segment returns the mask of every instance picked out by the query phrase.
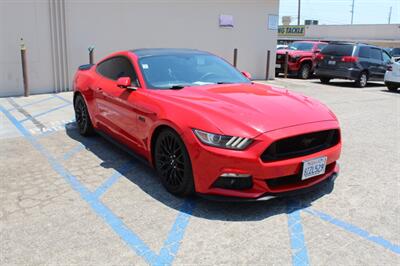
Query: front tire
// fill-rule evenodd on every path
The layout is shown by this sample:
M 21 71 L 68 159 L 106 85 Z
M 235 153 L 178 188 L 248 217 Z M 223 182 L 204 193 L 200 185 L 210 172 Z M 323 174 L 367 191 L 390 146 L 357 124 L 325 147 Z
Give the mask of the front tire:
M 387 85 L 388 90 L 392 92 L 396 92 L 397 91 L 399 87 L 398 87 L 394 85 Z
M 170 129 L 166 129 L 159 134 L 155 143 L 154 158 L 154 162 L 156 170 L 161 179 L 163 185 L 167 191 L 179 197 L 184 197 L 193 194 L 195 190 L 194 185 L 192 169 L 190 158 L 184 143 L 176 132 Z
M 82 136 L 89 136 L 94 134 L 94 130 L 89 114 L 86 104 L 82 96 L 82 95 L 79 94 L 75 97 L 74 104 L 75 117 L 79 132 Z
M 362 74 L 361 72 L 358 78 L 355 82 L 355 86 L 359 88 L 364 88 L 367 84 L 368 80 L 368 76 L 366 72 L 362 72 Z
M 311 75 L 311 66 L 307 63 L 306 63 L 302 65 L 299 71 L 298 76 L 299 78 L 304 79 L 308 79 Z
M 330 82 L 330 78 L 320 78 L 321 83 L 326 84 L 328 84 Z

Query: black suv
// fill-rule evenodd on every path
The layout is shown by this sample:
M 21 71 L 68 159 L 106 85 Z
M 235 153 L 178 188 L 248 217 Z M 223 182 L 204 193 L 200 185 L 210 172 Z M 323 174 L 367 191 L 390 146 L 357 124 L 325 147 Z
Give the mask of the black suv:
M 338 78 L 354 80 L 357 87 L 365 87 L 368 80 L 383 81 L 386 70 L 388 65 L 391 61 L 391 56 L 381 48 L 370 45 L 358 43 L 331 43 L 325 47 L 317 57 L 317 63 L 315 71 L 315 75 L 320 79 L 322 83 L 327 83 L 331 80 L 329 79 Z

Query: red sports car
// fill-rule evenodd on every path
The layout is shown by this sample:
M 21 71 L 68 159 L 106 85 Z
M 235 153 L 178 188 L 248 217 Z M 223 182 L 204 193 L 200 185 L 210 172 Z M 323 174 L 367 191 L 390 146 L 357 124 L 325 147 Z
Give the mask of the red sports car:
M 222 59 L 209 53 L 190 49 L 139 49 L 114 53 L 94 65 L 84 65 L 79 68 L 74 79 L 74 106 L 78 128 L 81 134 L 86 136 L 98 131 L 106 134 L 147 160 L 158 172 L 162 183 L 169 192 L 179 196 L 185 196 L 195 193 L 216 197 L 248 199 L 267 199 L 316 188 L 320 184 L 333 180 L 339 171 L 337 162 L 341 149 L 341 136 L 337 118 L 327 107 L 315 100 L 286 90 L 251 82 L 249 73 L 239 71 Z

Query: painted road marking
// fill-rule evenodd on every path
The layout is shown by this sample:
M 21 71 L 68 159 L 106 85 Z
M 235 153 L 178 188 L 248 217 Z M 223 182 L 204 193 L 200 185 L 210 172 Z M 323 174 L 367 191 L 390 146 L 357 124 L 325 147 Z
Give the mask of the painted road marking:
M 180 246 L 188 221 L 195 206 L 196 205 L 189 200 L 184 201 L 181 209 L 165 243 L 168 245 L 163 247 L 158 255 L 154 252 L 132 231 L 109 209 L 90 192 L 85 186 L 80 183 L 78 179 L 59 163 L 37 140 L 14 116 L 0 105 L 0 109 L 13 124 L 32 145 L 37 150 L 46 158 L 53 169 L 69 183 L 74 190 L 78 192 L 82 199 L 88 203 L 96 214 L 103 218 L 103 219 L 125 243 L 129 246 L 140 256 L 146 260 L 146 262 L 152 265 L 170 265 L 175 257 Z
M 323 220 L 339 227 L 349 232 L 357 235 L 365 239 L 381 246 L 395 253 L 400 254 L 400 246 L 392 243 L 389 241 L 379 236 L 373 235 L 368 232 L 367 231 L 349 223 L 343 221 L 335 218 L 327 214 L 320 211 L 308 208 L 303 211 L 310 214 Z
M 30 113 L 28 112 L 14 101 L 12 98 L 7 98 L 8 102 L 19 112 L 23 115 L 24 115 L 26 120 L 30 120 L 39 130 L 44 130 L 42 129 L 46 127 L 41 123 L 41 122 L 37 120 L 33 117 L 32 117 Z
M 306 243 L 304 237 L 302 222 L 300 213 L 301 213 L 301 203 L 293 200 L 289 200 L 287 204 L 288 218 L 288 224 L 290 240 L 291 247 L 292 253 L 292 266 L 298 266 L 309 265 L 309 260 L 307 248 Z
M 24 119 L 19 121 L 21 123 L 22 123 L 28 120 L 31 120 L 31 118 L 36 118 L 47 114 L 55 111 L 66 107 L 72 105 L 69 103 L 65 103 L 67 104 L 64 104 L 60 106 L 50 109 L 40 113 L 34 115 L 29 118 L 28 117 Z

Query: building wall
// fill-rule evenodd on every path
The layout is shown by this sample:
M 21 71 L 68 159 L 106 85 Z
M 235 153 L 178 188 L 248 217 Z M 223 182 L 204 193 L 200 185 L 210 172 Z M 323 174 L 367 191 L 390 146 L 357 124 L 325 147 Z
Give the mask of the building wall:
M 284 39 L 288 40 L 293 39 L 311 39 L 335 41 L 335 40 L 364 42 L 389 47 L 400 47 L 400 24 L 382 24 L 360 25 L 353 24 L 355 25 L 313 25 L 305 26 L 305 35 L 301 37 L 288 37 L 280 36 L 279 39 Z
M 68 77 L 69 84 L 77 67 L 88 62 L 88 46 L 95 45 L 95 62 L 113 51 L 138 48 L 157 47 L 195 48 L 212 52 L 232 62 L 234 48 L 238 48 L 238 69 L 248 71 L 257 79 L 265 78 L 267 50 L 271 50 L 271 55 L 275 54 L 277 31 L 267 29 L 268 14 L 278 14 L 279 0 L 252 0 L 248 1 L 230 0 L 204 0 L 112 1 L 90 0 L 51 1 L 32 0 L 22 3 L 9 2 L 0 4 L 1 12 L 1 21 L 0 72 L 2 76 L 0 82 L 0 96 L 22 94 L 22 75 L 20 69 L 19 36 L 24 35 L 28 49 L 30 86 L 33 93 L 52 91 L 62 83 L 60 75 L 64 78 Z M 53 40 L 58 36 L 54 31 L 62 31 L 59 26 L 60 20 L 65 24 L 65 32 L 60 38 L 66 38 L 65 51 L 67 60 L 56 61 L 57 57 L 63 59 L 64 47 Z M 218 21 L 220 13 L 234 16 L 234 28 L 219 28 Z M 273 57 L 270 66 L 270 79 L 274 76 Z M 68 70 L 66 74 L 59 73 L 60 63 Z M 23 21 L 17 16 L 23 9 Z M 63 14 L 66 19 L 54 20 Z M 3 54 L 7 56 L 7 61 L 3 61 Z
M 20 50 L 20 38 L 23 37 L 27 46 L 29 84 L 34 93 L 39 93 L 48 91 L 53 88 L 50 32 L 49 15 L 49 8 L 47 2 L 38 0 L 32 0 L 28 1 L 0 1 L 0 96 L 11 95 L 23 95 L 23 87 Z

